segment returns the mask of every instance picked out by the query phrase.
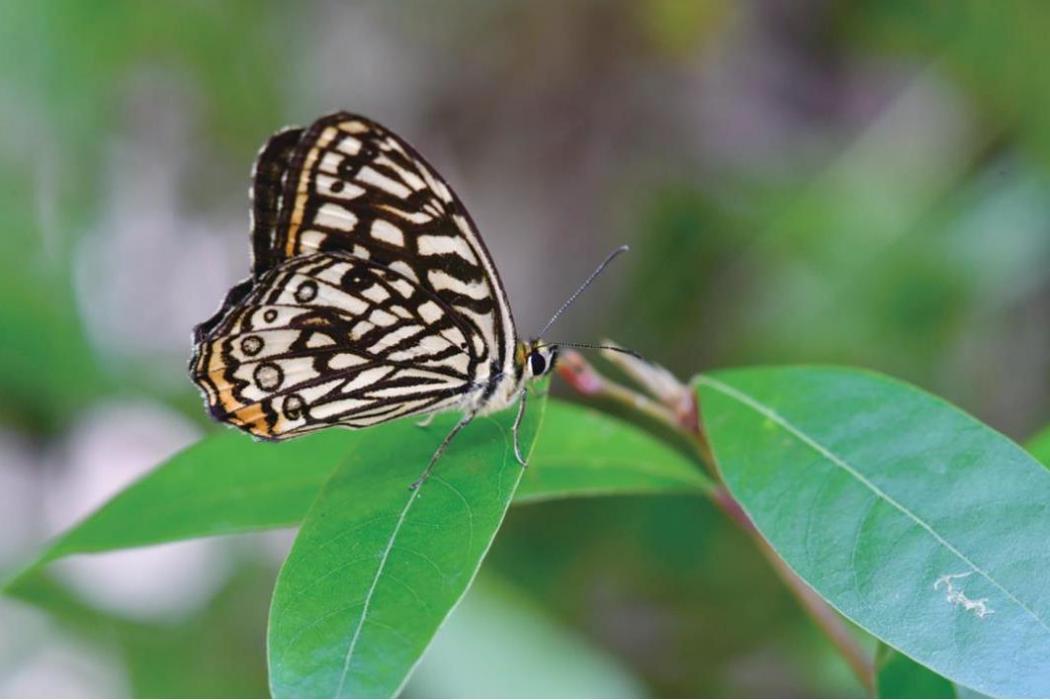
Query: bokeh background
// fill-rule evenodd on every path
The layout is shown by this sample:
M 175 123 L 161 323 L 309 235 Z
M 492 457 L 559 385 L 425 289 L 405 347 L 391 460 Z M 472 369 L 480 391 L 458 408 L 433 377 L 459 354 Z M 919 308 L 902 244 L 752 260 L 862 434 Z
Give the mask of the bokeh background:
M 1050 2 L 769 1 L 289 3 L 246 1 L 77 2 L 0 0 L 0 464 L 0 572 L 9 572 L 44 541 L 169 454 L 213 430 L 185 373 L 191 330 L 248 270 L 248 170 L 257 149 L 276 128 L 343 107 L 372 116 L 415 143 L 453 184 L 473 213 L 502 272 L 523 332 L 533 331 L 608 250 L 625 241 L 634 248 L 559 325 L 553 337 L 584 342 L 609 335 L 686 376 L 705 368 L 754 363 L 844 363 L 880 369 L 941 394 L 1020 441 L 1050 420 Z M 442 634 L 407 690 L 408 695 L 857 695 L 863 691 L 748 542 L 703 501 L 618 498 L 513 509 L 476 589 Z M 46 609 L 0 600 L 0 695 L 264 695 L 264 627 L 268 594 L 292 533 L 280 532 L 77 559 L 56 567 Z

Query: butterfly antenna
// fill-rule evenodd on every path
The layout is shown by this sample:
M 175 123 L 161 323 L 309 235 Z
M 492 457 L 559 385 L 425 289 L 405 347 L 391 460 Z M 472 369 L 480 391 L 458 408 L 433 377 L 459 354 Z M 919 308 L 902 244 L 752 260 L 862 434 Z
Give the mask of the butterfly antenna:
M 536 347 L 548 347 L 565 348 L 563 347 L 582 349 L 587 349 L 606 350 L 623 354 L 628 355 L 644 362 L 648 362 L 648 360 L 636 351 L 613 345 L 577 343 L 571 343 L 554 341 L 544 343 Z
M 541 330 L 536 337 L 542 337 L 546 332 L 552 326 L 568 307 L 572 305 L 579 295 L 585 291 L 615 258 L 629 250 L 629 245 L 622 245 L 610 253 L 606 258 L 588 277 L 562 305 Z

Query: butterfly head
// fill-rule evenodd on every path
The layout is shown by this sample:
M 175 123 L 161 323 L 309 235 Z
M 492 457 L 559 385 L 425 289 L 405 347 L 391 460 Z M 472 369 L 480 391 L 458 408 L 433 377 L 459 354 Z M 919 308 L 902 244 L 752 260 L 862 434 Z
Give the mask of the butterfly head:
M 538 340 L 533 340 L 527 343 L 519 343 L 519 355 L 520 361 L 523 365 L 524 374 L 526 379 L 535 379 L 546 375 L 552 370 L 557 359 L 558 347 Z

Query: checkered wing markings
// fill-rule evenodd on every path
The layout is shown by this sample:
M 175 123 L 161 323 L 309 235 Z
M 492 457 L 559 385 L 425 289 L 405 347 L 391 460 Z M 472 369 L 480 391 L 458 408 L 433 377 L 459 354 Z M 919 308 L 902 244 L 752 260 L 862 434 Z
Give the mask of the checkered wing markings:
M 252 285 L 236 287 L 216 317 L 199 327 L 192 368 L 193 379 L 203 390 L 212 414 L 262 438 L 284 438 L 336 424 L 357 429 L 403 416 L 434 411 L 455 405 L 477 387 L 474 380 L 479 362 L 469 338 L 472 331 L 432 294 L 390 268 L 339 253 L 321 253 L 285 261 Z
M 287 259 L 320 251 L 342 251 L 387 265 L 443 300 L 452 310 L 475 328 L 482 343 L 476 348 L 484 376 L 510 370 L 516 338 L 511 311 L 495 267 L 473 223 L 458 197 L 434 170 L 409 144 L 383 127 L 362 117 L 338 112 L 318 120 L 302 133 L 285 169 L 278 221 L 272 237 L 254 241 L 257 248 L 266 248 L 256 259 Z

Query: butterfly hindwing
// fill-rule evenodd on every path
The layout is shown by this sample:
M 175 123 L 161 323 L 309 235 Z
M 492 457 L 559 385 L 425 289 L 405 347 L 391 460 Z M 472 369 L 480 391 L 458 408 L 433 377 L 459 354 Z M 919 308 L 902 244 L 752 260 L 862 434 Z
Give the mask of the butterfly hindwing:
M 201 326 L 191 370 L 196 383 L 202 387 L 213 415 L 263 438 L 282 438 L 333 425 L 363 427 L 401 416 L 429 412 L 457 404 L 478 387 L 474 379 L 479 360 L 468 337 L 470 331 L 441 301 L 393 269 L 341 253 L 321 253 L 287 260 L 264 275 L 248 293 L 230 299 L 217 318 Z

